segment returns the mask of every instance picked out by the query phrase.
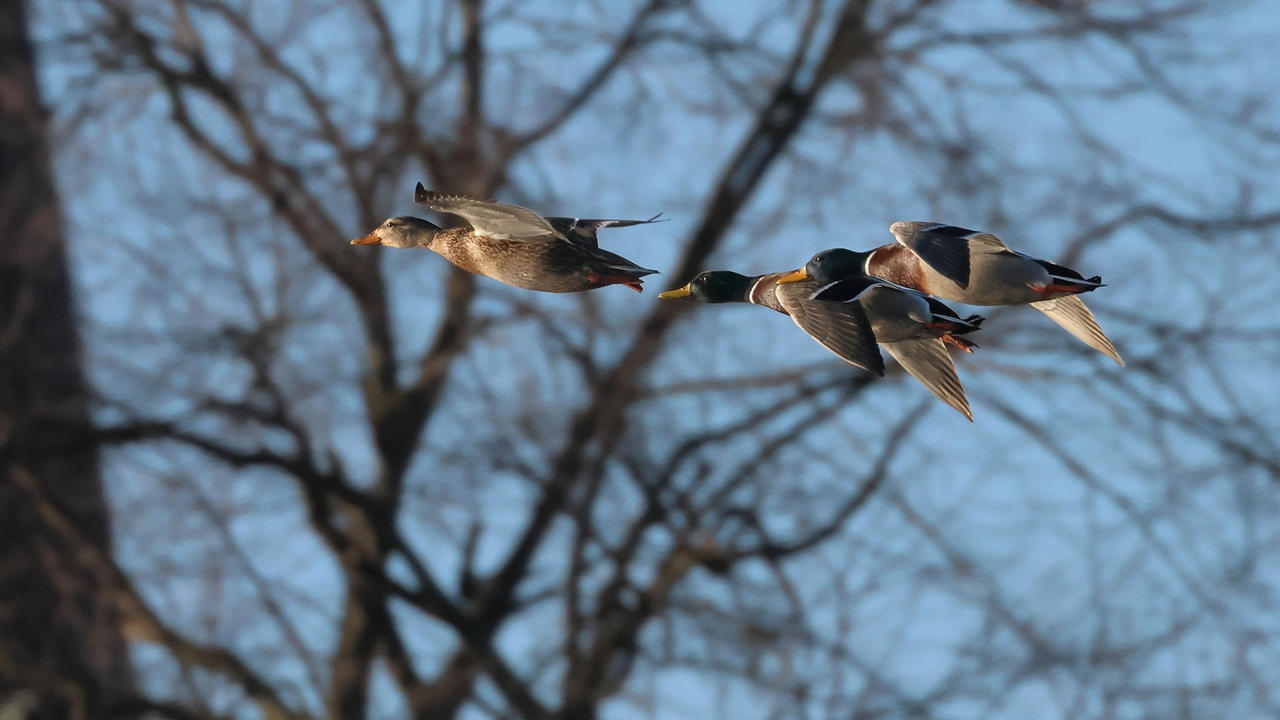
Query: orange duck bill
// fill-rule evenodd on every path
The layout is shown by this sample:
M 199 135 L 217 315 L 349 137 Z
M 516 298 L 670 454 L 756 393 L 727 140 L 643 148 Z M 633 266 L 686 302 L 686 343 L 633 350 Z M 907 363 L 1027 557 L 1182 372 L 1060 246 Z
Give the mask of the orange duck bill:
M 354 239 L 350 241 L 350 245 L 370 245 L 381 244 L 381 240 L 376 235 L 376 234 L 372 232 L 362 237 Z

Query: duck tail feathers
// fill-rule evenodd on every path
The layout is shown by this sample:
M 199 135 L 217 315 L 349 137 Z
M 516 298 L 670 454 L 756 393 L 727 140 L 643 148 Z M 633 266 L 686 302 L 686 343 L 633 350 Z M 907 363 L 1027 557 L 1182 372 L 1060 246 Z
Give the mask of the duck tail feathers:
M 656 274 L 660 274 L 658 270 L 646 268 L 627 262 L 623 263 L 611 263 L 605 266 L 610 270 L 632 276 L 639 277 Z
M 1105 286 L 1100 276 L 1096 275 L 1086 279 L 1076 271 L 1061 265 L 1044 260 L 1036 260 L 1036 262 L 1044 268 L 1050 276 L 1052 285 L 1070 289 L 1077 293 L 1086 292 Z

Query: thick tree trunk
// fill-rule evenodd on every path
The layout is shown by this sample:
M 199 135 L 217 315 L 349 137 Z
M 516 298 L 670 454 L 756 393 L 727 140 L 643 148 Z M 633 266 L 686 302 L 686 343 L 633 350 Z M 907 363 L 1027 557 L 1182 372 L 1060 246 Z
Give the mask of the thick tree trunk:
M 0 3 L 0 716 L 33 717 L 106 717 L 111 696 L 130 680 L 124 647 L 108 596 L 100 591 L 69 548 L 41 523 L 32 505 L 32 489 L 73 519 L 85 538 L 105 548 L 109 541 L 106 506 L 99 478 L 96 454 L 89 450 L 51 455 L 35 449 L 55 445 L 60 428 L 87 422 L 86 384 L 82 369 L 65 248 L 46 135 L 46 116 L 38 97 L 32 48 L 27 35 L 23 2 Z

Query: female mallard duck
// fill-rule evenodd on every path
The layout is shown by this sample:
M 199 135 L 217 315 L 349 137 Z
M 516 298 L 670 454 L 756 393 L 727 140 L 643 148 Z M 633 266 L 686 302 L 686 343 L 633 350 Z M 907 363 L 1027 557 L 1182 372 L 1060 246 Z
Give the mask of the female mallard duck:
M 913 290 L 860 274 L 830 282 L 842 259 L 826 260 L 827 253 L 819 253 L 806 267 L 794 272 L 749 276 L 727 271 L 703 272 L 681 288 L 659 294 L 662 299 L 691 297 L 707 303 L 746 302 L 761 305 L 790 316 L 803 331 L 846 362 L 878 375 L 884 375 L 884 362 L 875 344 L 883 346 L 903 368 L 940 399 L 972 421 L 972 413 L 944 343 L 950 343 L 971 352 L 973 343 L 955 336 L 976 330 L 983 319 L 976 315 L 963 319 L 942 303 Z
M 1103 286 L 1100 277 L 1085 278 L 1075 270 L 1011 250 L 994 235 L 932 222 L 899 221 L 889 227 L 897 241 L 861 254 L 863 272 L 948 300 L 975 305 L 1002 305 L 1029 304 L 1086 344 L 1123 366 L 1124 362 L 1085 304 L 1077 295 Z
M 523 207 L 457 195 L 430 192 L 419 183 L 415 190 L 415 202 L 436 211 L 464 218 L 471 227 L 441 228 L 425 220 L 409 216 L 391 217 L 365 236 L 351 241 L 353 245 L 382 245 L 399 248 L 426 247 L 461 269 L 525 289 L 558 293 L 583 291 L 618 283 L 642 292 L 642 277 L 658 271 L 639 266 L 618 255 L 597 247 L 597 230 L 607 227 L 655 223 L 658 216 L 645 220 L 587 219 L 543 216 Z

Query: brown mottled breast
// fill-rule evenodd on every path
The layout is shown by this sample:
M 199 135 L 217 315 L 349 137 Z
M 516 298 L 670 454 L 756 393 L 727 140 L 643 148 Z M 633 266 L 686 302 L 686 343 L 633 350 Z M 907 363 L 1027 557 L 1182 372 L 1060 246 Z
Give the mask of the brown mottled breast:
M 868 258 L 866 264 L 867 273 L 903 286 L 913 288 L 926 293 L 930 292 L 927 286 L 924 270 L 918 257 L 907 248 L 894 242 L 875 249 Z
M 484 259 L 473 244 L 476 237 L 471 227 L 454 227 L 443 229 L 437 233 L 430 244 L 430 249 L 439 254 L 451 263 L 468 272 L 475 274 L 487 274 Z

